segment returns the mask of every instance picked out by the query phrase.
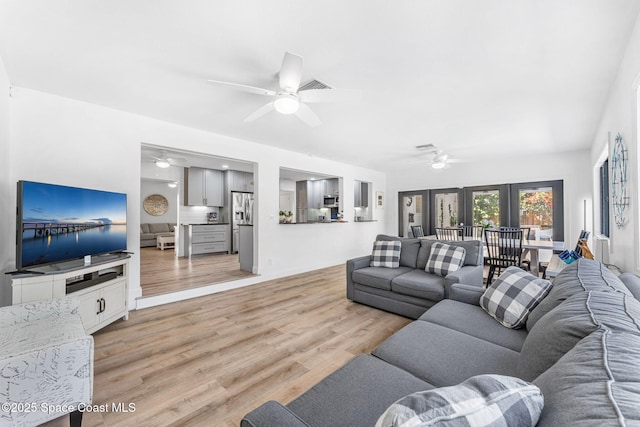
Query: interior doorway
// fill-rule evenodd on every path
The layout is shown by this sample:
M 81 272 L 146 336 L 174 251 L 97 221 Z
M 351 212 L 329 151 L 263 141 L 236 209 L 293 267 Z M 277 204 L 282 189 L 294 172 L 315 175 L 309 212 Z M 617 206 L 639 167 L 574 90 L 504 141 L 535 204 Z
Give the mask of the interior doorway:
M 171 148 L 144 144 L 141 148 L 141 229 L 140 266 L 142 298 L 155 296 L 213 284 L 238 280 L 253 276 L 250 269 L 240 267 L 238 242 L 233 240 L 234 209 L 233 196 L 239 193 L 254 196 L 255 188 L 253 177 L 255 165 L 249 162 Z M 253 248 L 245 248 L 245 252 L 250 251 L 249 258 L 254 261 Z M 253 211 L 242 216 L 254 220 Z M 256 209 L 255 202 L 244 208 Z

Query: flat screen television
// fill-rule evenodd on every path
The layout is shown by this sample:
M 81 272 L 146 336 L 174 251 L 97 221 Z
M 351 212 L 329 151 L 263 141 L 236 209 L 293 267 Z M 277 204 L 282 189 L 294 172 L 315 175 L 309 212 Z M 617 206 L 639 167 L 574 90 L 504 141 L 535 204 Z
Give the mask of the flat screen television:
M 126 216 L 127 194 L 19 180 L 17 191 L 17 224 L 16 269 L 23 270 L 42 265 L 83 258 L 88 255 L 96 255 L 127 250 Z

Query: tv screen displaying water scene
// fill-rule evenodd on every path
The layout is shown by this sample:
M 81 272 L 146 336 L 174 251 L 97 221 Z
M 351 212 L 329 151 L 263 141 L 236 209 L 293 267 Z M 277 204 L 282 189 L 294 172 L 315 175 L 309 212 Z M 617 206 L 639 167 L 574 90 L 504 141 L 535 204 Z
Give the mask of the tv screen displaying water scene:
M 126 221 L 126 194 L 26 181 L 18 181 L 17 242 L 16 267 L 20 270 L 35 266 L 82 258 L 88 255 L 96 255 L 127 250 Z

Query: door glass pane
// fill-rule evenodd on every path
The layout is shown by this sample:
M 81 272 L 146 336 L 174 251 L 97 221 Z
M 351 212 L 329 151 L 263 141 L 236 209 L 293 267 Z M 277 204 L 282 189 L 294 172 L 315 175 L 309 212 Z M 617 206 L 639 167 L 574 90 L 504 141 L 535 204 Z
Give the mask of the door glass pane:
M 473 207 L 473 225 L 480 225 L 499 226 L 500 212 L 500 205 L 499 190 L 484 191 L 476 191 L 472 193 L 473 201 L 472 199 Z
M 403 210 L 403 220 L 404 228 L 402 237 L 409 237 L 410 235 L 411 226 L 422 225 L 425 229 L 425 224 L 423 224 L 422 205 L 422 195 L 415 195 L 411 196 L 404 196 L 402 204 Z
M 436 216 L 435 220 L 437 228 L 450 227 L 458 225 L 458 193 L 437 193 L 435 196 L 435 200 Z
M 539 240 L 552 240 L 553 224 L 553 191 L 551 187 L 528 189 L 521 189 L 519 193 L 519 221 L 520 227 L 527 227 L 531 229 L 530 239 Z

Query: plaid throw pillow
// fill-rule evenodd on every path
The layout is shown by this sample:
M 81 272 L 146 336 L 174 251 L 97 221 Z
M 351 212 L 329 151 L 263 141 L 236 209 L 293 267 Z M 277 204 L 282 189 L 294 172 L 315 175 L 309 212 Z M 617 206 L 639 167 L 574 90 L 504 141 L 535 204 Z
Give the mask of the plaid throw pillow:
M 450 273 L 459 270 L 463 265 L 466 253 L 464 248 L 437 242 L 432 245 L 430 254 L 425 269 L 426 272 L 438 275 L 444 277 Z
M 377 267 L 398 268 L 400 260 L 401 242 L 399 241 L 374 241 L 373 250 L 371 257 L 370 264 L 371 267 Z
M 480 299 L 480 306 L 490 315 L 505 327 L 516 329 L 524 326 L 529 314 L 544 298 L 550 291 L 552 284 L 548 280 L 540 279 L 517 267 L 513 266 L 506 269 L 483 294 Z
M 516 426 L 520 427 L 535 426 L 538 421 L 544 405 L 544 399 L 539 388 L 518 378 L 498 375 L 480 375 L 471 378 L 458 385 L 411 394 L 399 400 L 389 407 L 378 420 L 375 427 L 449 426 L 453 427 L 468 426 Z

